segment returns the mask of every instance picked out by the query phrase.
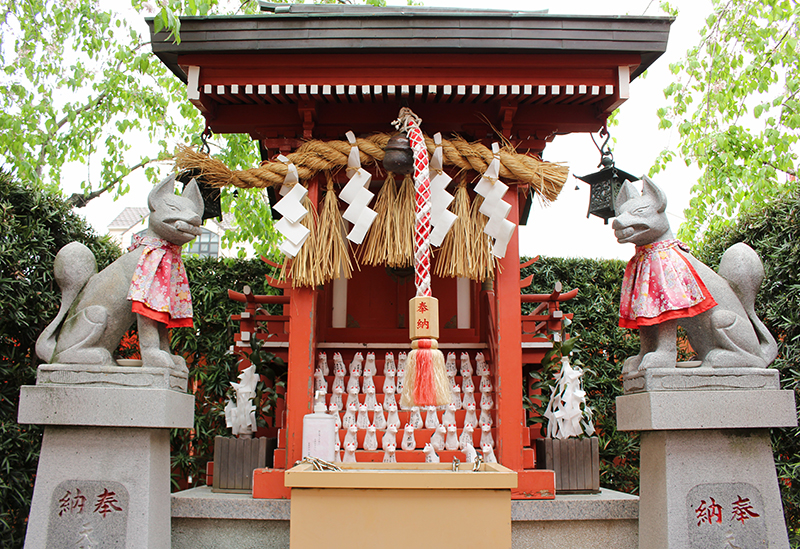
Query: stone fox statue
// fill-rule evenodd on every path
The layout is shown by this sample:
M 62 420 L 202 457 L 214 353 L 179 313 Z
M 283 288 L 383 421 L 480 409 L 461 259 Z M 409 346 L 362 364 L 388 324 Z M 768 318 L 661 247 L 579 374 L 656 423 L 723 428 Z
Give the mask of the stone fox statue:
M 637 251 L 626 267 L 620 304 L 620 326 L 640 329 L 641 345 L 639 354 L 627 359 L 622 370 L 625 374 L 649 368 L 675 367 L 676 363 L 676 329 L 679 325 L 685 328 L 690 343 L 704 367 L 766 367 L 777 357 L 777 344 L 754 311 L 755 298 L 764 277 L 763 265 L 757 254 L 744 243 L 736 243 L 723 254 L 717 274 L 690 254 L 684 245 L 674 238 L 665 214 L 667 202 L 664 193 L 645 175 L 641 195 L 629 181 L 625 183 L 616 197 L 617 216 L 612 225 L 619 243 L 635 243 Z
M 184 268 L 180 258 L 180 247 L 199 235 L 204 203 L 196 183 L 193 179 L 181 195 L 174 194 L 174 175 L 165 179 L 155 187 L 148 197 L 149 227 L 144 237 L 137 240 L 128 252 L 98 274 L 94 254 L 81 243 L 73 242 L 63 247 L 54 259 L 55 278 L 62 292 L 62 302 L 58 314 L 37 340 L 36 352 L 41 359 L 49 363 L 100 365 L 116 365 L 112 355 L 117 348 L 122 337 L 136 318 L 143 366 L 187 371 L 184 359 L 170 353 L 167 328 L 175 326 L 192 326 L 191 298 Z

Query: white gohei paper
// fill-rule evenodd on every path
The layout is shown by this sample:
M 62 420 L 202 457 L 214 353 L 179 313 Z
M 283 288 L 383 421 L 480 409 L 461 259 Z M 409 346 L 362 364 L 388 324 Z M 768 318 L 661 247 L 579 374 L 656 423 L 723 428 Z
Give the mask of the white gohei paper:
M 275 228 L 284 236 L 284 240 L 278 249 L 287 256 L 292 258 L 296 256 L 310 234 L 310 230 L 299 222 L 309 213 L 301 203 L 307 194 L 307 190 L 299 182 L 297 170 L 287 157 L 280 155 L 278 159 L 287 164 L 287 174 L 279 193 L 284 197 L 275 204 L 274 209 L 284 216 L 275 224 Z
M 479 210 L 483 214 L 489 218 L 483 232 L 493 238 L 492 254 L 496 257 L 501 258 L 505 256 L 507 246 L 517 225 L 507 219 L 512 205 L 502 200 L 508 190 L 508 186 L 498 180 L 500 163 L 499 156 L 499 146 L 496 142 L 492 146 L 494 158 L 478 183 L 475 188 L 475 192 L 485 198 Z
M 453 224 L 457 218 L 455 214 L 447 209 L 455 197 L 445 190 L 452 180 L 443 170 L 443 152 L 441 144 L 441 132 L 434 135 L 436 147 L 430 161 L 430 171 L 433 176 L 430 182 L 431 188 L 431 221 L 432 229 L 430 237 L 431 245 L 440 246 Z
M 592 420 L 592 411 L 586 403 L 586 394 L 582 387 L 582 380 L 583 370 L 577 366 L 571 366 L 567 357 L 561 357 L 562 367 L 556 378 L 556 385 L 552 388 L 549 402 L 544 416 L 548 421 L 548 437 L 562 439 L 579 436 L 584 433 L 589 436 L 593 435 L 595 431 Z
M 354 133 L 350 130 L 346 135 L 351 148 L 348 158 L 348 166 L 346 172 L 350 179 L 338 196 L 349 205 L 342 217 L 352 223 L 353 227 L 346 237 L 355 244 L 361 244 L 368 230 L 378 214 L 368 207 L 375 195 L 367 189 L 371 180 L 371 175 L 361 167 L 359 151 L 357 147 Z

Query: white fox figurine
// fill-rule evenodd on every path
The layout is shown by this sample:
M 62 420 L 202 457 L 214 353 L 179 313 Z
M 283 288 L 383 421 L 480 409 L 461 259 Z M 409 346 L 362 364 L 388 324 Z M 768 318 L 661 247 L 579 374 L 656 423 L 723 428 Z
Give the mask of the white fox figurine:
M 324 376 L 329 376 L 329 368 L 327 356 L 326 352 L 320 352 L 318 355 L 318 367 L 322 372 Z
M 414 450 L 416 448 L 415 431 L 415 427 L 407 422 L 404 429 L 404 433 L 401 445 L 402 449 L 408 451 Z
M 396 437 L 398 430 L 394 425 L 389 425 L 386 430 L 382 438 L 382 450 L 387 450 L 388 445 L 394 445 L 396 448 Z
M 425 456 L 425 463 L 440 463 L 440 459 L 438 455 L 430 443 L 426 443 L 423 449 Z
M 369 425 L 367 428 L 365 437 L 363 445 L 364 449 L 368 451 L 373 451 L 377 450 L 378 445 L 377 440 L 377 430 L 375 425 Z
M 497 463 L 497 461 L 492 445 L 488 444 L 482 444 L 481 447 L 483 455 L 483 459 L 485 463 Z
M 410 411 L 410 415 L 409 422 L 415 429 L 422 429 L 424 425 L 420 411 L 419 407 L 413 406 Z
M 757 254 L 743 242 L 733 245 L 723 254 L 717 274 L 691 255 L 683 244 L 673 237 L 665 211 L 667 204 L 666 196 L 647 176 L 643 176 L 643 190 L 641 195 L 632 183 L 626 182 L 619 191 L 615 203 L 618 214 L 612 225 L 618 242 L 636 244 L 636 252 L 626 268 L 620 303 L 620 326 L 639 330 L 641 340 L 640 353 L 624 361 L 623 374 L 630 374 L 650 368 L 675 368 L 677 355 L 676 332 L 678 325 L 685 329 L 691 346 L 705 367 L 717 368 L 744 367 L 765 368 L 777 357 L 777 346 L 775 340 L 757 316 L 754 309 L 755 299 L 764 277 L 763 265 Z M 641 286 L 649 291 L 637 291 Z
M 344 440 L 345 449 L 349 444 L 353 444 L 357 446 L 358 441 L 357 436 L 358 438 L 358 427 L 355 425 L 350 425 L 347 429 Z
M 426 429 L 435 429 L 438 427 L 439 423 L 436 407 L 430 406 L 426 408 L 426 412 L 425 423 L 424 425 Z
M 357 463 L 356 456 L 356 444 L 351 443 L 345 445 L 345 450 L 344 457 L 342 461 L 344 463 Z
M 459 438 L 459 448 L 463 451 L 467 445 L 473 446 L 473 438 L 474 428 L 472 425 L 466 424 L 463 429 L 461 434 Z
M 459 445 L 457 433 L 457 429 L 455 424 L 447 424 L 447 433 L 445 441 L 445 449 L 449 451 L 459 450 Z
M 440 424 L 441 425 L 437 426 L 433 434 L 431 435 L 430 444 L 436 451 L 440 451 L 444 450 L 445 446 L 445 437 L 447 430 L 444 425 Z
M 160 182 L 149 194 L 149 228 L 139 244 L 98 274 L 95 256 L 85 245 L 75 242 L 65 245 L 54 258 L 55 279 L 62 292 L 61 308 L 55 318 L 40 335 L 36 344 L 36 354 L 47 363 L 79 364 L 112 366 L 116 364 L 113 355 L 122 337 L 133 322 L 137 321 L 143 366 L 188 372 L 183 358 L 170 352 L 168 326 L 192 326 L 190 289 L 180 257 L 180 247 L 199 236 L 204 204 L 198 187 L 194 179 L 187 185 L 182 195 L 174 195 L 174 173 Z M 147 281 L 166 280 L 167 292 L 156 291 L 157 285 L 148 286 Z M 148 268 L 156 269 L 154 273 L 147 273 Z
M 396 443 L 391 443 L 383 447 L 384 453 L 383 463 L 396 463 Z
M 386 417 L 385 417 L 382 405 L 379 403 L 377 401 L 373 407 L 373 423 L 377 429 L 382 430 L 386 429 L 387 423 Z

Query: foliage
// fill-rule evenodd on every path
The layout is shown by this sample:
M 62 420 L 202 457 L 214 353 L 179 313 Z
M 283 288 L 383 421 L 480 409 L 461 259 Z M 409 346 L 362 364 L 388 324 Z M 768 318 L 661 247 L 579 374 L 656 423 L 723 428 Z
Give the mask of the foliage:
M 725 250 L 735 242 L 745 242 L 757 252 L 764 262 L 765 276 L 756 305 L 756 312 L 778 341 L 779 354 L 773 366 L 780 371 L 782 388 L 795 391 L 796 399 L 800 392 L 800 324 L 800 283 L 800 191 L 791 189 L 764 204 L 751 208 L 742 214 L 735 225 L 710 231 L 704 238 L 696 255 L 711 266 L 716 266 Z M 800 428 L 772 429 L 773 447 L 787 524 L 794 547 L 800 547 L 800 451 Z
M 185 263 L 191 289 L 194 314 L 194 328 L 172 329 L 172 352 L 185 355 L 190 371 L 190 388 L 195 394 L 195 424 L 193 430 L 173 430 L 172 435 L 173 486 L 183 488 L 197 485 L 203 481 L 206 463 L 213 458 L 214 436 L 230 436 L 230 431 L 225 425 L 224 410 L 231 381 L 236 381 L 238 373 L 236 358 L 229 350 L 239 324 L 231 321 L 231 315 L 238 314 L 243 310 L 243 305 L 227 298 L 227 289 L 240 291 L 244 285 L 249 285 L 255 294 L 268 294 L 276 291 L 267 285 L 264 274 L 268 268 L 262 261 L 187 257 Z M 264 369 L 275 362 L 264 356 L 262 365 L 257 364 L 257 372 L 270 378 L 270 373 Z M 271 410 L 262 410 L 269 404 L 273 410 L 276 396 L 262 405 L 261 421 Z M 275 367 L 275 381 L 281 382 L 279 368 Z M 261 393 L 272 394 L 265 388 L 258 388 Z
M 37 361 L 34 350 L 36 339 L 57 312 L 61 302 L 60 291 L 53 279 L 53 261 L 55 254 L 63 245 L 75 240 L 83 242 L 94 252 L 100 269 L 119 256 L 119 249 L 106 238 L 98 238 L 59 196 L 14 181 L 6 174 L 0 174 L 0 268 L 0 350 L 0 456 L 0 547 L 22 547 L 41 441 L 42 427 L 16 424 L 20 386 L 34 384 Z
M 798 42 L 800 6 L 792 0 L 714 0 L 714 9 L 705 22 L 699 43 L 688 51 L 684 58 L 670 67 L 677 79 L 664 90 L 669 103 L 658 111 L 660 128 L 676 127 L 680 137 L 678 151 L 687 165 L 695 164 L 702 169 L 701 178 L 693 188 L 690 206 L 684 213 L 687 221 L 680 227 L 679 238 L 693 243 L 703 230 L 732 224 L 739 211 L 764 202 L 792 184 L 797 158 L 794 148 L 800 127 L 800 53 Z M 664 150 L 650 174 L 662 170 L 675 156 L 675 150 Z
M 152 55 L 144 15 L 155 15 L 155 26 L 163 25 L 178 33 L 181 15 L 202 15 L 218 12 L 256 12 L 257 1 L 221 2 L 214 0 L 172 0 L 160 3 L 157 11 L 148 3 L 132 0 L 130 8 L 105 2 L 103 10 L 96 0 L 76 0 L 68 2 L 0 0 L 0 66 L 0 163 L 17 179 L 57 191 L 62 184 L 62 174 L 69 165 L 85 165 L 85 177 L 81 182 L 82 193 L 75 193 L 70 199 L 78 208 L 106 191 L 119 196 L 129 191 L 128 174 L 142 169 L 153 183 L 162 175 L 159 168 L 169 168 L 175 146 L 179 143 L 198 143 L 205 123 L 196 108 L 185 99 L 184 84 Z M 268 254 L 276 242 L 269 206 L 254 193 L 235 193 L 223 190 L 225 206 L 233 210 L 239 226 L 224 237 L 224 246 L 247 240 L 254 242 L 258 253 Z M 255 144 L 247 135 L 229 135 L 212 139 L 212 153 L 222 158 L 232 169 L 250 168 L 260 160 Z
M 531 266 L 523 270 L 522 276 L 534 275 L 533 285 L 523 291 L 527 293 L 551 293 L 555 283 L 560 280 L 565 292 L 574 288 L 579 288 L 577 297 L 563 304 L 562 311 L 574 314 L 571 332 L 580 335 L 580 345 L 574 349 L 573 356 L 595 374 L 583 377 L 588 401 L 594 412 L 595 427 L 599 438 L 601 466 L 601 485 L 632 494 L 638 491 L 639 444 L 637 435 L 616 430 L 615 398 L 622 394 L 621 369 L 624 359 L 638 352 L 638 334 L 617 327 L 620 288 L 625 265 L 623 261 L 612 260 L 542 258 Z M 530 304 L 524 304 L 523 314 L 530 313 Z M 533 373 L 544 381 L 548 376 Z

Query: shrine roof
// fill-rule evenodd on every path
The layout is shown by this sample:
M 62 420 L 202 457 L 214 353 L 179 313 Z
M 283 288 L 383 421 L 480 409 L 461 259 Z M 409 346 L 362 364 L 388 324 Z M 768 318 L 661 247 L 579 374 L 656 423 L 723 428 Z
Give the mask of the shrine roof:
M 344 52 L 353 53 L 398 53 L 403 52 L 482 53 L 637 54 L 642 61 L 631 69 L 631 80 L 642 73 L 666 50 L 669 28 L 674 19 L 669 17 L 559 15 L 532 11 L 476 10 L 418 7 L 385 7 L 339 5 L 271 4 L 262 2 L 262 8 L 273 12 L 243 16 L 186 17 L 181 19 L 180 43 L 174 43 L 165 31 L 154 33 L 154 19 L 147 20 L 151 30 L 154 52 L 182 81 L 187 82 L 186 70 L 178 63 L 178 55 L 233 53 L 303 54 Z

